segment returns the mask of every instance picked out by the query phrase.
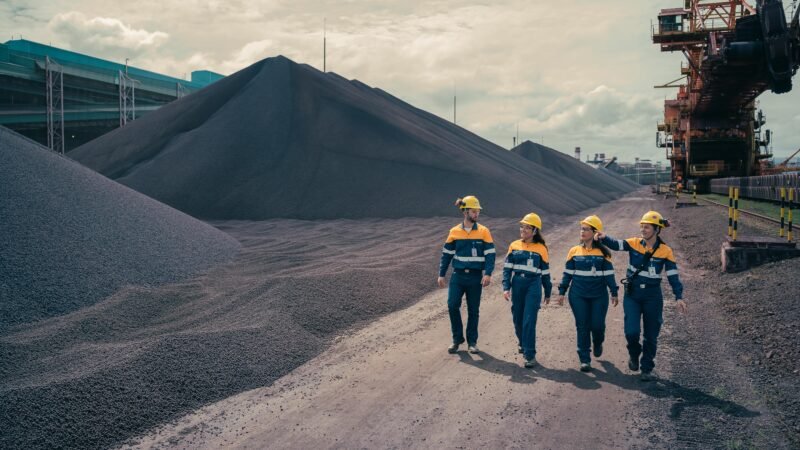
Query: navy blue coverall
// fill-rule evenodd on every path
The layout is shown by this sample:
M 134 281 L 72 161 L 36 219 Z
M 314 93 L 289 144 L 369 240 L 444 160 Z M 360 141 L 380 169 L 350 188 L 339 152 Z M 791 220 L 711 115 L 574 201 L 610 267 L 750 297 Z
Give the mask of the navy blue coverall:
M 661 288 L 662 277 L 665 273 L 676 300 L 682 299 L 683 286 L 680 280 L 676 262 L 672 249 L 661 240 L 656 252 L 652 256 L 647 267 L 630 281 L 632 288 L 631 293 L 626 292 L 623 300 L 624 316 L 624 330 L 631 360 L 639 360 L 641 354 L 641 370 L 646 373 L 651 372 L 655 366 L 654 360 L 657 349 L 657 342 L 663 320 L 663 294 Z M 627 271 L 628 279 L 642 263 L 646 253 L 653 251 L 647 248 L 643 238 L 631 238 L 624 240 L 618 240 L 607 236 L 601 240 L 609 249 L 628 252 L 630 261 Z M 639 342 L 643 323 L 643 341 Z
M 575 319 L 577 332 L 577 353 L 581 363 L 590 363 L 590 343 L 597 348 L 602 346 L 605 338 L 606 318 L 609 302 L 608 290 L 615 298 L 618 294 L 618 287 L 615 280 L 613 266 L 611 260 L 605 257 L 599 248 L 585 249 L 582 244 L 571 248 L 568 254 L 562 279 L 558 287 L 560 295 L 564 295 L 569 288 L 569 302 Z
M 471 346 L 477 345 L 480 300 L 482 289 L 481 283 L 483 274 L 490 276 L 493 272 L 496 258 L 496 251 L 491 234 L 488 228 L 475 222 L 470 230 L 465 229 L 463 223 L 453 227 L 450 231 L 443 247 L 439 270 L 439 276 L 444 277 L 452 261 L 453 273 L 449 283 L 448 298 L 448 308 L 454 345 L 465 342 L 463 324 L 460 310 L 462 299 L 466 294 L 468 317 L 466 331 L 466 342 Z
M 538 314 L 540 308 L 543 288 L 545 298 L 550 298 L 552 287 L 549 266 L 549 257 L 547 247 L 540 243 L 525 243 L 521 239 L 511 243 L 503 266 L 503 291 L 511 291 L 512 317 L 517 338 L 525 358 L 529 360 L 534 359 L 536 354 L 536 329 Z

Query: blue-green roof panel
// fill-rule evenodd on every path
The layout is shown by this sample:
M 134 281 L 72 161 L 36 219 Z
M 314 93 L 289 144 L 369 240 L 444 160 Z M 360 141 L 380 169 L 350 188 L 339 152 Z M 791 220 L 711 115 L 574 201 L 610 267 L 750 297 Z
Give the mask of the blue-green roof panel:
M 22 39 L 8 41 L 3 44 L 11 54 L 11 52 L 21 55 L 28 55 L 33 59 L 42 59 L 49 57 L 59 64 L 82 66 L 90 70 L 101 71 L 116 75 L 120 70 L 126 71 L 125 65 L 67 50 Z M 146 78 L 174 84 L 180 83 L 189 88 L 199 89 L 223 77 L 223 75 L 208 71 L 196 71 L 206 73 L 197 79 L 193 77 L 191 81 L 160 74 L 128 65 L 127 70 L 130 76 L 137 79 Z M 0 61 L 2 61 L 2 50 L 0 50 Z

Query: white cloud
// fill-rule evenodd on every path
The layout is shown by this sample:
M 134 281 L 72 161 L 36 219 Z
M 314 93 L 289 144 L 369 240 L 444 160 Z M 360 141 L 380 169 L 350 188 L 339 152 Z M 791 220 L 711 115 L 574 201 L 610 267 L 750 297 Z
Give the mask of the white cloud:
M 321 0 L 146 0 L 115 5 L 113 19 L 96 20 L 96 11 L 108 10 L 104 0 L 8 0 L 26 7 L 25 14 L 52 22 L 48 27 L 29 22 L 20 30 L 10 8 L 0 16 L 0 28 L 32 39 L 115 60 L 131 57 L 133 65 L 180 77 L 195 69 L 210 69 L 227 75 L 265 57 L 281 55 L 322 69 L 322 20 L 327 17 L 329 70 L 383 89 L 416 106 L 448 119 L 452 118 L 453 91 L 457 90 L 459 125 L 508 148 L 519 122 L 520 135 L 566 151 L 580 145 L 587 152 L 607 152 L 629 160 L 635 156 L 663 157 L 663 151 L 654 147 L 655 126 L 663 111 L 664 97 L 673 98 L 675 91 L 655 90 L 652 86 L 677 78 L 681 54 L 662 53 L 651 41 L 650 26 L 660 8 L 675 7 L 676 0 L 633 2 L 627 0 L 546 2 L 525 0 L 436 0 L 432 1 L 370 0 L 325 1 Z M 800 141 L 795 92 L 778 96 L 764 93 L 761 104 L 769 118 L 769 127 L 776 132 L 776 147 L 793 147 Z
M 277 47 L 275 41 L 267 39 L 247 43 L 244 47 L 239 50 L 233 58 L 224 61 L 217 66 L 224 73 L 231 73 L 239 70 L 267 57 L 275 56 L 281 53 L 281 49 Z
M 169 35 L 161 31 L 148 31 L 144 29 L 136 29 L 118 19 L 106 17 L 89 17 L 80 12 L 73 11 L 59 14 L 52 18 L 48 26 L 55 34 L 63 38 L 73 48 L 104 53 L 124 51 L 132 55 L 137 55 L 147 50 L 159 47 L 168 40 Z
M 595 133 L 604 133 L 604 130 L 611 128 L 618 124 L 626 122 L 634 122 L 650 115 L 655 118 L 657 114 L 658 103 L 646 97 L 639 95 L 629 95 L 603 85 L 601 85 L 590 91 L 560 98 L 548 105 L 536 116 L 528 119 L 531 126 L 546 132 L 570 132 L 576 129 L 591 131 Z

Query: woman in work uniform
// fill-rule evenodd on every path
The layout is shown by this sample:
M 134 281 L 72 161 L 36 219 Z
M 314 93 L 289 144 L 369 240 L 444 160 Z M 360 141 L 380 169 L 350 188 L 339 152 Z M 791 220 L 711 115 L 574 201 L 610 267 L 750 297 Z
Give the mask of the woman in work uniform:
M 448 306 L 453 341 L 448 349 L 448 353 L 456 353 L 460 344 L 464 343 L 464 332 L 460 309 L 463 297 L 466 296 L 468 316 L 466 331 L 466 339 L 469 353 L 477 353 L 479 309 L 482 289 L 490 284 L 496 257 L 496 250 L 489 229 L 477 222 L 482 208 L 478 199 L 474 196 L 468 196 L 457 199 L 456 204 L 462 211 L 463 221 L 450 230 L 442 251 L 437 282 L 440 288 L 445 288 L 445 275 L 452 261 L 453 273 L 449 283 Z
M 641 379 L 646 382 L 653 379 L 652 373 L 657 347 L 657 340 L 663 320 L 663 297 L 661 289 L 661 275 L 666 274 L 676 300 L 676 306 L 681 313 L 685 313 L 688 307 L 682 298 L 683 287 L 679 277 L 675 257 L 671 248 L 660 239 L 660 231 L 670 224 L 657 211 L 648 211 L 640 221 L 641 238 L 631 238 L 624 240 L 617 240 L 600 231 L 596 232 L 596 238 L 610 249 L 618 251 L 627 251 L 630 259 L 626 278 L 623 282 L 625 289 L 623 305 L 624 311 L 624 331 L 630 358 L 629 369 L 636 372 L 641 366 Z M 642 323 L 644 337 L 640 344 L 640 337 Z
M 563 306 L 565 293 L 569 287 L 569 303 L 575 318 L 577 333 L 577 351 L 580 363 L 580 370 L 586 372 L 591 371 L 590 342 L 593 346 L 594 357 L 602 356 L 605 333 L 605 323 L 609 302 L 608 291 L 612 292 L 612 304 L 616 307 L 618 303 L 618 287 L 615 281 L 610 251 L 602 244 L 594 240 L 595 232 L 603 230 L 603 224 L 599 217 L 592 215 L 581 221 L 580 238 L 581 244 L 571 248 L 568 254 L 562 279 L 558 287 L 560 296 L 557 302 Z
M 536 326 L 542 295 L 542 287 L 544 287 L 544 303 L 549 304 L 552 286 L 550 278 L 548 249 L 541 233 L 542 221 L 536 213 L 529 213 L 520 222 L 520 239 L 511 243 L 504 264 L 502 281 L 505 301 L 511 301 L 512 318 L 519 345 L 518 350 L 524 355 L 525 361 L 524 366 L 528 368 L 536 366 Z

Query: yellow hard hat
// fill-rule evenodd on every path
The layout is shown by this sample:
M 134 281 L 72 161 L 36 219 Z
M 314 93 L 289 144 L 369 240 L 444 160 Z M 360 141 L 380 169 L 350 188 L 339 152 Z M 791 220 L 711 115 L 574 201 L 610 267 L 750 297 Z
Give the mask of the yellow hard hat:
M 595 215 L 591 215 L 582 220 L 580 223 L 581 224 L 589 226 L 593 228 L 597 231 L 603 231 L 603 226 L 602 222 L 599 217 Z
M 464 197 L 457 200 L 456 202 L 456 206 L 459 206 L 461 210 L 468 209 L 482 209 L 479 201 L 477 197 L 470 195 Z
M 644 214 L 639 224 L 651 224 L 662 228 L 667 225 L 667 223 L 661 214 L 656 211 L 649 211 Z
M 528 213 L 530 214 L 526 214 L 520 222 L 521 224 L 525 224 L 541 229 L 542 227 L 542 222 L 540 218 L 537 214 L 533 213 Z

